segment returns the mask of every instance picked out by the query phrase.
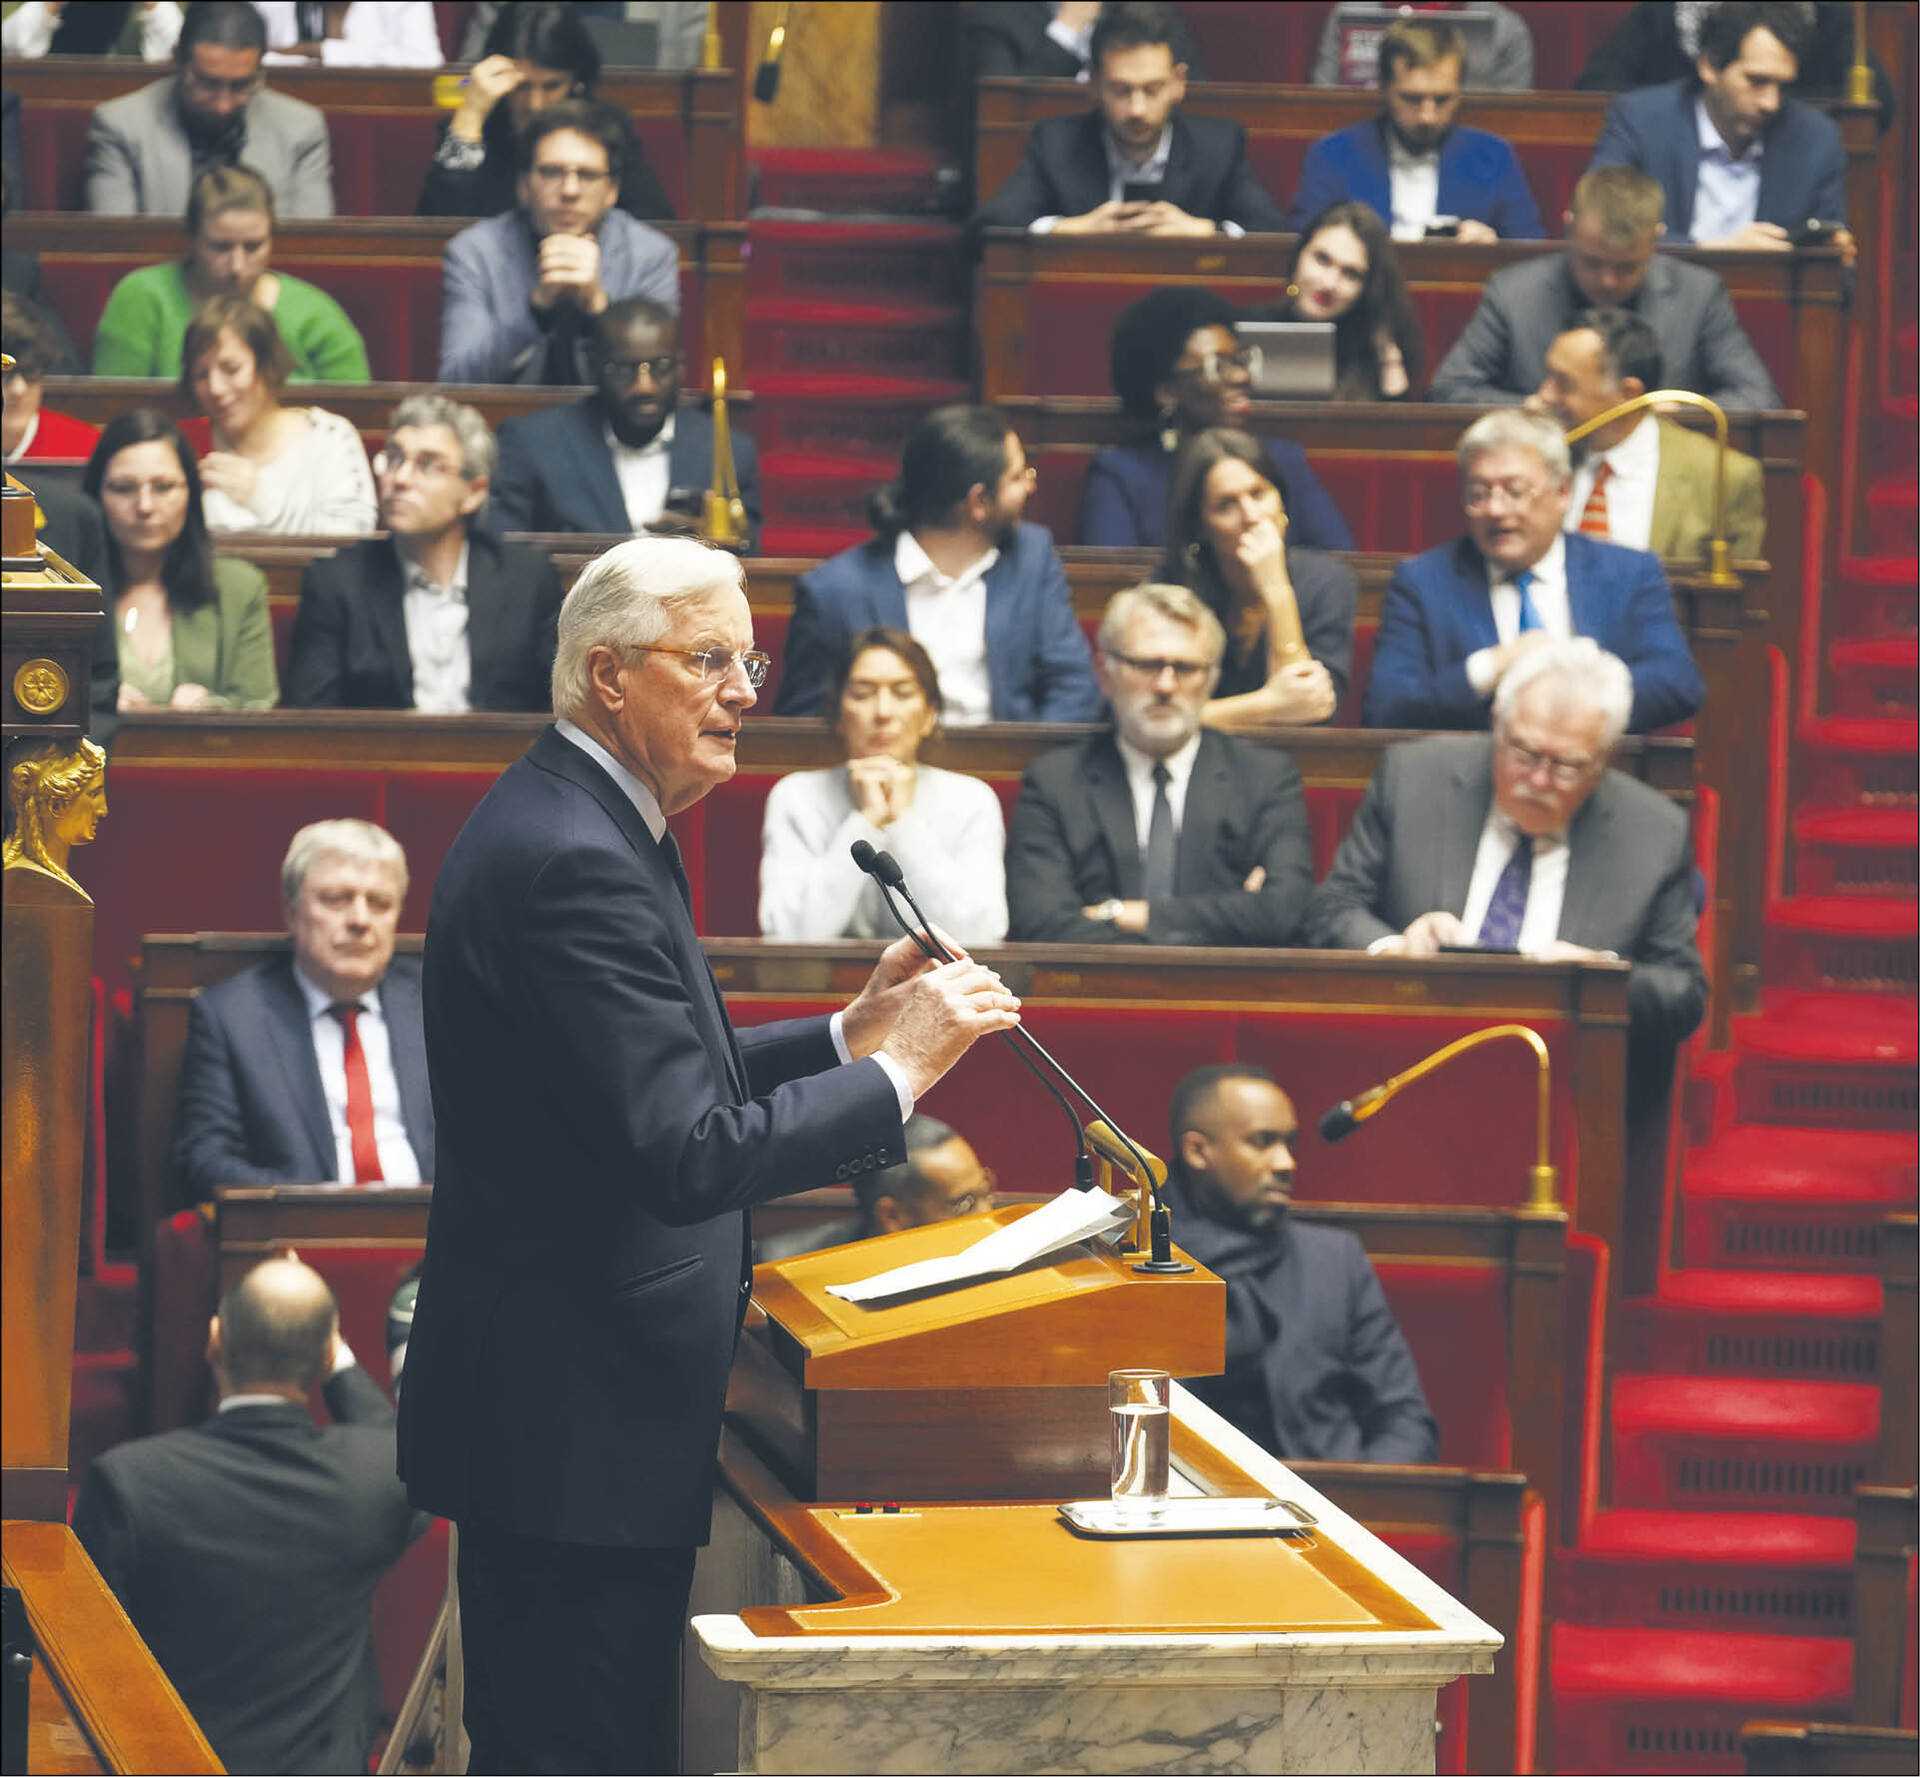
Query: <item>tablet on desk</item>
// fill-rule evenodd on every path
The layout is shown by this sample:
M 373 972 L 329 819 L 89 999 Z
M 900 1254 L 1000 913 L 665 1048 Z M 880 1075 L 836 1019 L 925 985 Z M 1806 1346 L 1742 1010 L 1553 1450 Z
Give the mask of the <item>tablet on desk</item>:
M 1334 322 L 1258 321 L 1241 321 L 1234 330 L 1248 361 L 1254 394 L 1284 399 L 1325 398 L 1332 396 L 1336 384 L 1335 327 Z

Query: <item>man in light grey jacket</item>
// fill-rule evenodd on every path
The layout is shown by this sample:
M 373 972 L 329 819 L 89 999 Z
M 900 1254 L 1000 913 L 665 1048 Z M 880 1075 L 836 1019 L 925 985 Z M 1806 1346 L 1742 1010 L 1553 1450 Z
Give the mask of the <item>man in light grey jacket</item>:
M 678 251 L 672 240 L 617 208 L 627 134 L 619 112 L 594 101 L 566 101 L 538 111 L 519 141 L 518 207 L 461 231 L 446 249 L 439 376 L 444 382 L 574 385 L 593 381 L 587 355 L 596 319 L 613 301 L 642 296 L 677 314 L 679 303 Z
M 334 215 L 330 143 L 325 117 L 311 105 L 264 88 L 260 69 L 266 46 L 265 27 L 248 0 L 196 0 L 187 10 L 175 51 L 176 74 L 97 107 L 91 122 L 86 152 L 86 207 L 95 214 L 183 216 L 196 175 L 212 166 L 245 163 L 266 180 L 282 220 Z

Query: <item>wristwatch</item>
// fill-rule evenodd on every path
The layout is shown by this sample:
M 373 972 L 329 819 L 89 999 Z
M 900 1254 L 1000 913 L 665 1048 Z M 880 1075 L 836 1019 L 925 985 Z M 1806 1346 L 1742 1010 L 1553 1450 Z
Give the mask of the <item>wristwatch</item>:
M 1124 902 L 1118 898 L 1110 898 L 1094 906 L 1092 917 L 1102 922 L 1111 923 L 1117 919 L 1124 907 Z

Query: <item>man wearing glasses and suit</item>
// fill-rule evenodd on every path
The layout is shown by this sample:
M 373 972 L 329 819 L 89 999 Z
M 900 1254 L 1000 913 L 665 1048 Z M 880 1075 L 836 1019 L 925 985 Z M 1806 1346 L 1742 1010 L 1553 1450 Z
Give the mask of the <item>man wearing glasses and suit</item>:
M 1150 583 L 1117 593 L 1102 616 L 1096 665 L 1099 684 L 1114 714 L 1112 731 L 1042 756 L 1028 769 L 1009 827 L 1006 866 L 1011 938 L 1022 941 L 1282 946 L 1293 942 L 1312 885 L 1310 835 L 1300 775 L 1286 754 L 1203 727 L 1203 714 L 1219 675 L 1226 637 L 1216 617 L 1189 589 Z

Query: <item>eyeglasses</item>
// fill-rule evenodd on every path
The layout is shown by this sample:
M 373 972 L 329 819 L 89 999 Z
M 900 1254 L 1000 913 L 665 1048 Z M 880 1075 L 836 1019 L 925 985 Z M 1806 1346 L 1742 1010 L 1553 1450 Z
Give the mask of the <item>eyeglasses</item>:
M 1475 482 L 1466 484 L 1463 490 L 1463 508 L 1469 515 L 1490 510 L 1498 500 L 1511 509 L 1524 508 L 1545 490 L 1546 482 L 1514 480 L 1487 483 Z
M 602 361 L 602 368 L 617 384 L 631 383 L 640 371 L 645 370 L 656 385 L 661 384 L 678 371 L 681 360 L 677 353 L 639 359 L 609 358 Z
M 972 1188 L 960 1197 L 948 1199 L 944 1207 L 945 1215 L 950 1218 L 964 1217 L 980 1209 L 992 1206 L 997 1190 L 997 1179 L 992 1169 L 983 1167 L 980 1179 Z
M 544 187 L 551 189 L 563 188 L 569 180 L 575 182 L 584 191 L 595 191 L 612 177 L 606 169 L 589 169 L 566 165 L 540 164 L 531 169 L 533 178 Z
M 1260 372 L 1263 360 L 1259 347 L 1249 347 L 1232 353 L 1204 352 L 1198 363 L 1176 365 L 1175 374 L 1183 379 L 1197 381 L 1212 386 L 1249 380 Z
M 1164 673 L 1171 672 L 1179 684 L 1193 684 L 1210 670 L 1211 662 L 1165 657 L 1137 657 L 1109 650 L 1107 657 L 1149 681 L 1158 680 Z
M 439 456 L 428 454 L 409 457 L 389 447 L 380 451 L 373 459 L 373 467 L 376 474 L 384 477 L 396 474 L 403 469 L 411 469 L 415 475 L 424 478 L 460 475 L 464 473 L 462 465 Z
M 1592 772 L 1597 762 L 1592 759 L 1568 759 L 1533 749 L 1508 736 L 1502 735 L 1499 741 L 1513 762 L 1525 776 L 1533 776 L 1544 768 L 1554 784 L 1563 788 L 1572 787 Z
M 716 647 L 698 651 L 658 645 L 637 645 L 632 652 L 672 655 L 691 661 L 707 683 L 723 681 L 730 677 L 737 666 L 744 674 L 750 687 L 757 690 L 763 686 L 772 663 L 770 654 L 756 650 L 738 652 Z

